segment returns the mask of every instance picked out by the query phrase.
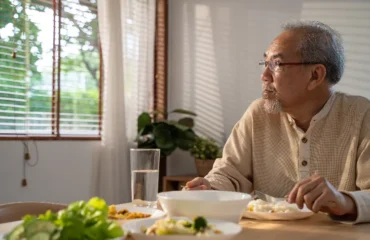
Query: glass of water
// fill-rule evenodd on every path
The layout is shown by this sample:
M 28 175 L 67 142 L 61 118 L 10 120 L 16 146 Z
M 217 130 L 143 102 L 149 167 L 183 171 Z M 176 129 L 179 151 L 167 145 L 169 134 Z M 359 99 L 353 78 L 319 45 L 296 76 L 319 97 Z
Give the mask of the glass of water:
M 141 149 L 130 149 L 131 176 L 131 189 L 132 201 L 135 206 L 139 206 L 156 207 L 156 203 L 158 190 L 159 172 L 160 149 Z

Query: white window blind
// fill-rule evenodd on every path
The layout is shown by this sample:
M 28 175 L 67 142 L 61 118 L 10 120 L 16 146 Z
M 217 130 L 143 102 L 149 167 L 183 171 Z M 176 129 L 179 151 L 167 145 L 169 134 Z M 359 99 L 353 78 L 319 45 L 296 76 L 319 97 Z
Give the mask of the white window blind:
M 369 39 L 370 35 L 370 1 L 353 0 L 355 1 L 332 2 L 328 1 L 306 1 L 302 6 L 302 19 L 315 20 L 321 21 L 329 25 L 338 31 L 342 35 L 346 61 L 344 71 L 343 77 L 335 87 L 336 90 L 351 94 L 363 96 L 370 99 L 370 79 L 369 77 L 370 71 L 368 66 L 370 62 L 370 43 Z
M 98 35 L 97 8 L 95 0 L 25 0 L 0 0 L 0 136 L 9 136 L 16 135 L 57 137 L 80 136 L 99 136 L 101 123 L 101 99 L 100 95 L 101 77 L 100 45 Z

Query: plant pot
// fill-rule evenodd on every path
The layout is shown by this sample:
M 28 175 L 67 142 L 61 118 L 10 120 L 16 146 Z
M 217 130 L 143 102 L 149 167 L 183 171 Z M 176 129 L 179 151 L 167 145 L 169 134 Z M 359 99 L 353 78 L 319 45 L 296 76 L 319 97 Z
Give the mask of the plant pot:
M 211 160 L 195 159 L 195 163 L 198 174 L 199 177 L 203 177 L 207 175 L 212 168 L 215 161 L 216 160 Z

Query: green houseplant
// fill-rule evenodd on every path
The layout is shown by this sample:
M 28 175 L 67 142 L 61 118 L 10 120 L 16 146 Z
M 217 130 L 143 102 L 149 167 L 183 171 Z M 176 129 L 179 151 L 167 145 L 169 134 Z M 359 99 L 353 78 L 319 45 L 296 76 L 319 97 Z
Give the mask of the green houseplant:
M 208 174 L 208 172 L 212 169 L 215 159 L 221 157 L 222 153 L 221 149 L 216 142 L 212 139 L 205 137 L 196 136 L 195 142 L 189 150 L 191 154 L 195 159 L 195 163 L 198 174 L 201 178 Z
M 176 109 L 170 112 L 164 112 L 156 111 L 149 113 L 144 111 L 138 118 L 138 133 L 137 140 L 139 148 L 159 148 L 161 151 L 161 156 L 164 157 L 169 156 L 172 152 L 178 148 L 188 151 L 195 141 L 196 136 L 193 130 L 194 120 L 191 116 L 196 116 L 196 114 L 190 111 L 182 109 Z M 174 120 L 167 120 L 168 116 L 174 113 L 188 115 L 176 121 Z M 156 115 L 163 115 L 162 119 L 155 118 Z

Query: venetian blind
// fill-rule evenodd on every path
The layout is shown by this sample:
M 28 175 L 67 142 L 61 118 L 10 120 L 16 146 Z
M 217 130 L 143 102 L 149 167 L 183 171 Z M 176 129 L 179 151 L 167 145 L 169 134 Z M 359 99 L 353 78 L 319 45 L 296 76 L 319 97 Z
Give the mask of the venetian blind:
M 100 113 L 101 105 L 100 96 L 101 74 L 96 1 L 92 0 L 0 0 L 0 135 L 53 136 L 57 137 L 70 136 L 98 136 L 100 132 Z

